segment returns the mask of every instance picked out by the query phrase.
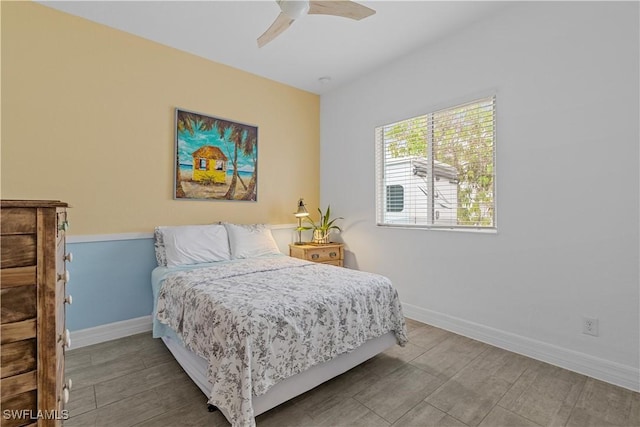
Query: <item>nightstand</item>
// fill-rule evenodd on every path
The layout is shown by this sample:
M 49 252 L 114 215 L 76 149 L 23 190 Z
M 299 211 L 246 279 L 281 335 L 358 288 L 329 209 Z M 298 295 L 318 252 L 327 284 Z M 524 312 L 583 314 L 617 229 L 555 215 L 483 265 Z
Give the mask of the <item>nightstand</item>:
M 339 266 L 343 267 L 344 251 L 343 252 L 344 244 L 340 243 L 330 243 L 328 244 L 304 244 L 300 245 L 292 244 L 289 245 L 290 251 L 290 256 L 297 258 L 314 262 Z

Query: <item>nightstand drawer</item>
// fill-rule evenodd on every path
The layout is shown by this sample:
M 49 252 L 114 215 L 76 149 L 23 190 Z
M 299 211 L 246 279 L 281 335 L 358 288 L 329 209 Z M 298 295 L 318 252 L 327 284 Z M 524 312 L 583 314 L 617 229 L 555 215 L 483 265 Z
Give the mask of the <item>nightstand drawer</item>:
M 342 260 L 342 247 L 327 247 L 319 246 L 319 247 L 306 251 L 305 259 L 310 260 L 316 262 L 321 262 L 337 260 Z
M 343 244 L 310 245 L 305 244 L 303 245 L 290 245 L 290 256 L 297 258 L 320 263 L 326 263 L 334 265 L 342 265 L 343 255 Z

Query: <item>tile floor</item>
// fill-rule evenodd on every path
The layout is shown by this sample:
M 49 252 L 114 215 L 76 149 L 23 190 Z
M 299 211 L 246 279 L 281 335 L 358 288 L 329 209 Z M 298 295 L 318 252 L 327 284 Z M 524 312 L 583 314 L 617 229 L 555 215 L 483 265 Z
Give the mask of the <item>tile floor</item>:
M 630 391 L 424 324 L 408 320 L 410 342 L 403 348 L 397 346 L 332 380 L 256 418 L 259 427 L 356 426 L 459 426 L 501 427 L 540 426 L 601 427 L 611 426 L 640 427 L 640 394 Z M 230 426 L 219 412 L 208 413 L 204 394 L 193 384 L 161 342 L 147 333 L 68 351 L 66 374 L 74 381 L 68 408 L 72 417 L 63 424 L 67 427 L 110 426 L 211 426 Z

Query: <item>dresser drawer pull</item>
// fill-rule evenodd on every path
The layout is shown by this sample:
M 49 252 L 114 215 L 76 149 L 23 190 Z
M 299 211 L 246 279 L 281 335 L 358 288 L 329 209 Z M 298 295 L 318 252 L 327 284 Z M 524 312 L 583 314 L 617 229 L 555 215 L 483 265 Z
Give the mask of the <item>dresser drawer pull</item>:
M 58 226 L 58 230 L 65 231 L 67 231 L 69 228 L 69 223 L 66 219 L 65 221 L 62 221 Z
M 58 276 L 58 281 L 62 280 L 65 284 L 69 282 L 70 276 L 70 274 L 68 270 L 63 273 L 59 273 Z
M 312 254 L 311 257 L 311 259 L 315 260 L 319 258 L 319 254 Z
M 72 380 L 69 378 L 68 380 L 67 378 L 67 382 L 64 387 L 65 387 L 69 390 L 73 389 L 72 388 Z
M 69 348 L 71 344 L 70 331 L 67 329 L 64 330 L 64 331 L 59 337 L 58 341 L 62 341 L 64 346 L 64 347 Z
M 329 254 L 331 258 L 333 258 L 337 256 L 337 253 L 335 252 L 330 252 L 330 254 Z
M 69 389 L 65 386 L 62 391 L 62 400 L 64 404 L 67 404 L 69 400 Z
M 72 253 L 68 253 L 63 257 L 64 261 L 71 263 L 73 260 L 73 255 Z
M 67 295 L 64 300 L 64 304 L 65 303 L 69 305 L 72 305 L 72 297 L 71 295 Z

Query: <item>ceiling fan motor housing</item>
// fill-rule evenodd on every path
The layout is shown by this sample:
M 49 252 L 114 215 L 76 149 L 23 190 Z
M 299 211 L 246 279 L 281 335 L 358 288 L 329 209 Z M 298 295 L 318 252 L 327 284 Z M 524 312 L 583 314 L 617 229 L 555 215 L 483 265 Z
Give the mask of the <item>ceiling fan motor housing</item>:
M 278 0 L 277 2 L 283 13 L 292 19 L 299 19 L 303 16 L 307 14 L 309 10 L 309 1 L 289 0 Z

